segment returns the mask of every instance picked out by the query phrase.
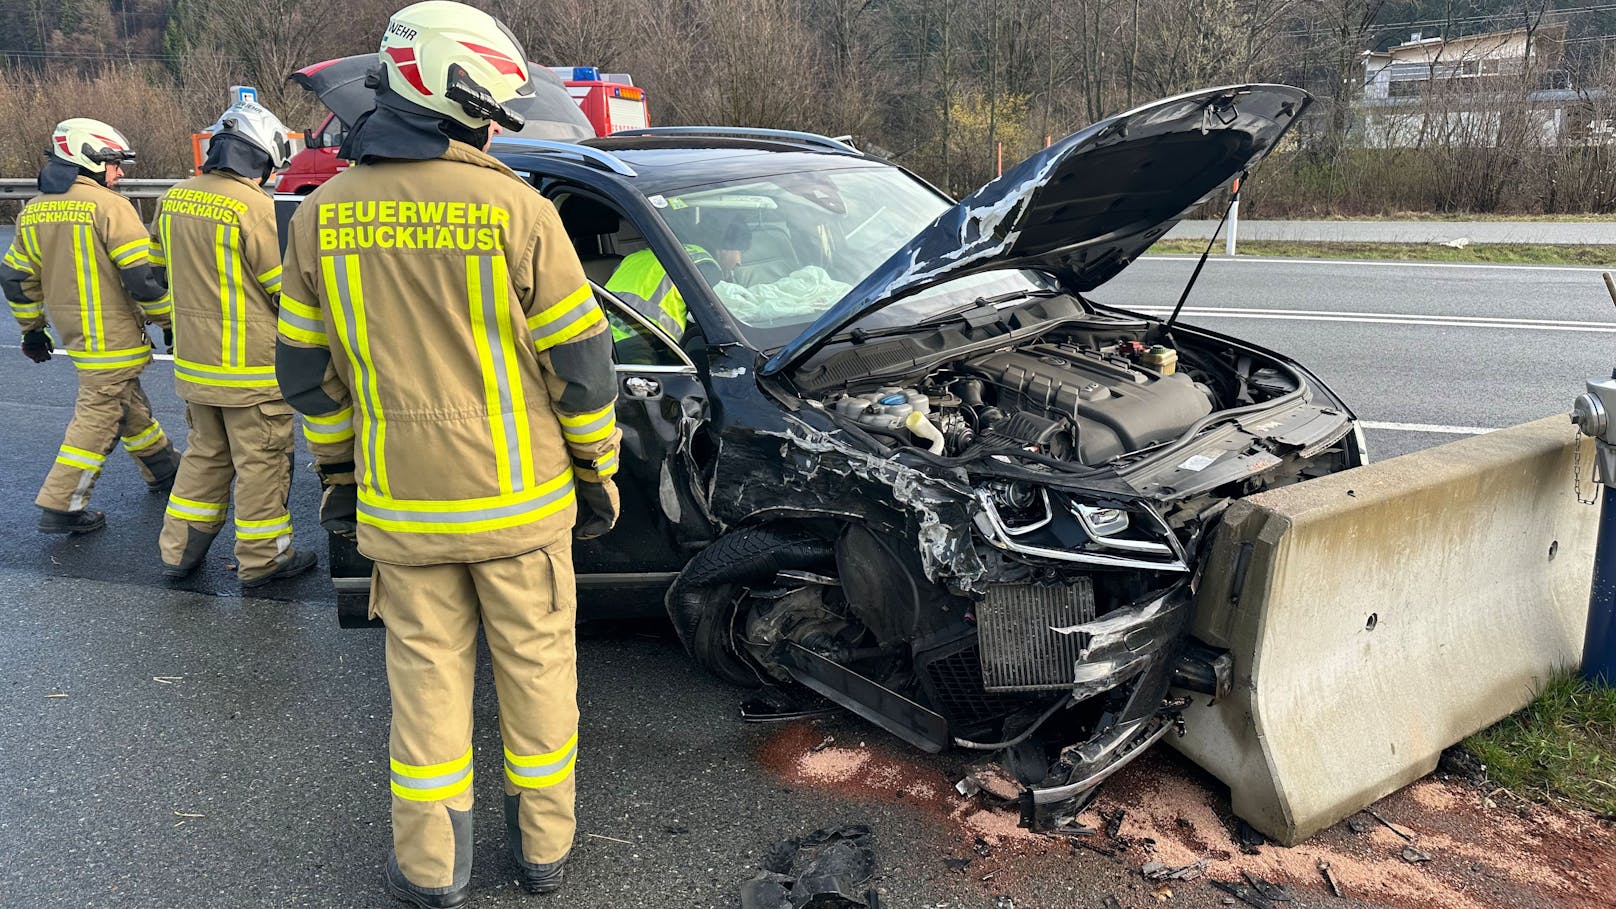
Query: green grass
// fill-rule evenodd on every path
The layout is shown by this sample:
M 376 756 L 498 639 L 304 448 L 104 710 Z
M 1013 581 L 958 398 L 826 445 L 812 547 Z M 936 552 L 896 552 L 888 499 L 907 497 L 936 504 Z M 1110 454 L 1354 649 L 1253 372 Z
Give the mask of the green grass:
M 1486 764 L 1489 779 L 1519 796 L 1545 802 L 1570 802 L 1605 815 L 1616 815 L 1616 688 L 1598 688 L 1569 673 L 1552 679 L 1534 702 L 1523 711 L 1466 740 L 1464 747 Z
M 1241 241 L 1238 247 L 1240 255 L 1276 257 L 1360 259 L 1484 263 L 1574 265 L 1616 268 L 1616 246 L 1591 246 L 1536 244 L 1472 244 L 1460 249 L 1439 244 L 1261 241 Z M 1199 254 L 1206 248 L 1206 240 L 1161 240 L 1147 251 L 1153 254 Z M 1221 255 L 1225 245 L 1221 237 L 1212 250 L 1215 255 Z
M 1366 215 L 1348 215 L 1334 214 L 1314 215 L 1299 213 L 1285 216 L 1280 220 L 1373 221 L 1473 222 L 1559 222 L 1600 223 L 1616 221 L 1616 214 L 1605 213 L 1551 214 L 1509 214 L 1450 212 L 1396 212 L 1388 214 Z M 1262 219 L 1261 215 L 1246 215 L 1254 219 Z

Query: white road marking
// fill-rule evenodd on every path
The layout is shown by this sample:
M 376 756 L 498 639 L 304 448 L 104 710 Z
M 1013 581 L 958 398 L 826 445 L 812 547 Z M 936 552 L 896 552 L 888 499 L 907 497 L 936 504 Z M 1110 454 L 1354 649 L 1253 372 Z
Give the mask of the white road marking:
M 1279 309 L 1205 308 L 1186 307 L 1181 313 L 1182 317 L 1279 320 L 1430 326 L 1434 327 L 1487 328 L 1565 332 L 1616 333 L 1616 323 L 1580 321 L 1523 319 L 1500 317 L 1479 317 L 1388 313 L 1378 314 L 1331 311 L 1315 311 Z M 1171 313 L 1171 307 L 1132 307 L 1136 311 L 1151 315 L 1166 315 Z
M 1478 435 L 1496 431 L 1492 428 L 1457 426 L 1435 424 L 1361 421 L 1359 425 L 1366 429 L 1461 435 Z
M 1494 431 L 1494 428 L 1457 426 L 1433 424 L 1389 422 L 1359 421 L 1364 429 L 1462 435 L 1478 435 Z M 157 353 L 153 359 L 173 361 L 173 355 Z M 0 345 L 8 349 L 20 349 L 20 345 Z
M 172 361 L 175 357 L 171 354 L 154 352 L 153 359 L 167 361 Z M 5 344 L 0 346 L 6 349 L 16 350 L 20 350 L 22 346 L 15 344 Z M 59 349 L 53 352 L 53 357 L 62 356 L 63 358 L 67 355 Z
M 1253 264 L 1296 264 L 1391 267 L 1524 270 L 1529 271 L 1553 271 L 1595 273 L 1608 270 L 1597 266 L 1572 266 L 1489 263 L 1432 262 L 1393 260 L 1372 260 L 1239 256 L 1231 259 L 1225 256 L 1210 256 L 1208 262 L 1248 263 Z M 1141 256 L 1136 261 L 1198 261 L 1199 255 L 1153 254 Z M 1612 256 L 1616 259 L 1616 249 Z

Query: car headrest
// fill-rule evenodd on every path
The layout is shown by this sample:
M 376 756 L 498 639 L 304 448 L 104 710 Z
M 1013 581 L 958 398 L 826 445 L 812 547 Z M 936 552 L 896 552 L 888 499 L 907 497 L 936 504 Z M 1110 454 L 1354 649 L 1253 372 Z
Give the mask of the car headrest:
M 558 213 L 569 235 L 576 238 L 595 235 L 613 234 L 618 231 L 621 219 L 617 213 L 606 205 L 582 196 L 567 196 L 561 202 Z

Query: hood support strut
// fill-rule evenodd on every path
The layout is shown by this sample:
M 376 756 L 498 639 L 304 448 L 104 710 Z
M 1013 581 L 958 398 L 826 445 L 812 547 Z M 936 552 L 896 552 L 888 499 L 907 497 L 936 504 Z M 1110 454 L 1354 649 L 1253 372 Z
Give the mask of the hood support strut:
M 1164 331 L 1170 331 L 1178 317 L 1202 271 L 1211 251 L 1231 213 L 1237 198 L 1237 190 L 1231 193 L 1229 202 L 1196 266 L 1184 288 L 1178 301 L 1168 320 L 1164 324 Z M 1233 185 L 1239 187 L 1243 182 L 1246 176 L 1243 172 Z

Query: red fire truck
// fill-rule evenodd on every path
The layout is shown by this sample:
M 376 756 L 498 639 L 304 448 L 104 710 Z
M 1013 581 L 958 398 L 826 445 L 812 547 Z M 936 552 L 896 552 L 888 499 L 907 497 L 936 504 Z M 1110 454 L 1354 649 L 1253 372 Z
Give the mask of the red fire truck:
M 550 67 L 564 82 L 570 96 L 594 127 L 598 136 L 606 136 L 623 129 L 645 128 L 650 125 L 644 89 L 633 86 L 631 77 L 627 74 L 601 73 L 597 67 L 589 66 L 572 67 Z
M 534 67 L 535 99 L 521 135 L 569 142 L 650 125 L 645 90 L 635 86 L 626 74 L 603 74 L 595 67 Z M 371 106 L 371 91 L 363 86 L 364 75 L 374 66 L 375 55 L 358 55 L 311 65 L 292 74 L 289 79 L 316 94 L 332 111 L 317 127 L 306 131 L 303 150 L 295 155 L 276 183 L 276 193 L 306 194 L 348 165 L 337 154 L 352 120 Z M 558 102 L 562 88 L 573 105 Z

